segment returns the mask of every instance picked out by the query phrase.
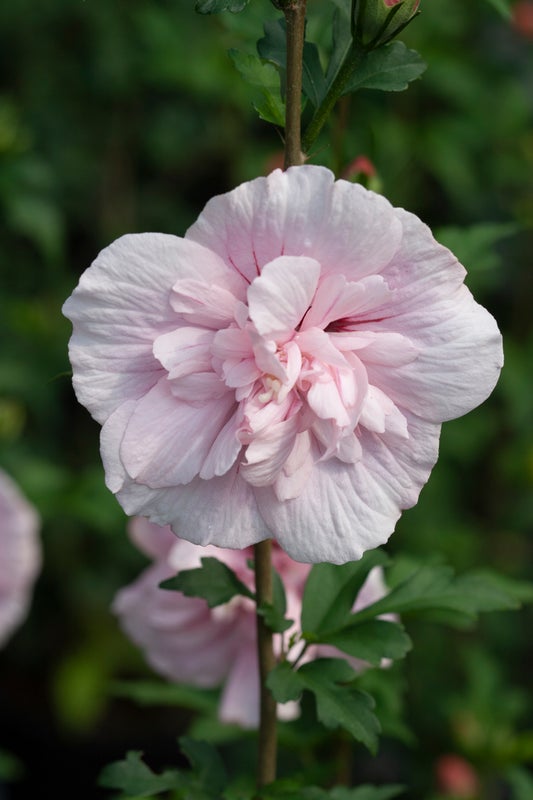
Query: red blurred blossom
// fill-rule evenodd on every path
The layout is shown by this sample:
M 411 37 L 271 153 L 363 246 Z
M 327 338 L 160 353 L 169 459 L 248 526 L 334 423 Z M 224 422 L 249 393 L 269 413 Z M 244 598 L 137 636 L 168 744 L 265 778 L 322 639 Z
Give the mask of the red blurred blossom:
M 350 180 L 359 175 L 363 175 L 367 177 L 374 177 L 378 174 L 374 165 L 366 155 L 359 155 L 351 161 L 345 168 L 342 173 L 341 178 L 348 180 Z
M 451 798 L 459 798 L 466 800 L 477 797 L 480 787 L 480 783 L 477 773 L 471 764 L 462 757 L 456 754 L 444 754 L 438 758 L 435 766 L 435 770 L 439 791 Z
M 533 4 L 532 0 L 521 0 L 513 6 L 512 13 L 512 22 L 515 29 L 526 38 L 533 39 Z

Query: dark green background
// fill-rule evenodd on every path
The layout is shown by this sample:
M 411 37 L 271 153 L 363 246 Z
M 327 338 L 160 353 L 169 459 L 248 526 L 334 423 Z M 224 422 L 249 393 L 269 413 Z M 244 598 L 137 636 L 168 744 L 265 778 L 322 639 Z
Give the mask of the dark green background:
M 279 162 L 282 145 L 278 131 L 258 119 L 252 107 L 254 91 L 243 84 L 225 52 L 233 46 L 252 53 L 264 19 L 277 16 L 268 0 L 252 0 L 245 13 L 205 18 L 195 14 L 192 0 L 5 0 L 0 5 L 0 465 L 14 477 L 41 513 L 44 566 L 29 619 L 0 654 L 0 748 L 16 757 L 21 771 L 6 795 L 13 800 L 40 796 L 45 790 L 57 799 L 107 796 L 94 785 L 100 767 L 131 749 L 143 749 L 155 767 L 173 759 L 176 739 L 194 718 L 188 710 L 140 708 L 112 692 L 113 680 L 151 676 L 141 657 L 120 633 L 108 608 L 116 590 L 137 576 L 145 561 L 128 544 L 123 513 L 105 488 L 98 453 L 98 427 L 72 397 L 66 351 L 70 325 L 59 314 L 62 303 L 99 250 L 123 232 L 154 230 L 182 235 L 209 197 L 265 172 Z M 364 91 L 345 102 L 335 125 L 316 144 L 311 160 L 342 170 L 356 155 L 365 154 L 376 165 L 383 192 L 395 203 L 419 214 L 457 253 L 469 270 L 468 285 L 498 319 L 505 338 L 506 365 L 495 393 L 482 408 L 444 427 L 440 460 L 417 508 L 405 514 L 388 550 L 426 557 L 441 553 L 458 568 L 491 566 L 512 577 L 533 578 L 532 274 L 533 72 L 531 39 L 503 20 L 485 0 L 422 0 L 422 15 L 401 38 L 425 57 L 430 68 L 406 93 L 388 94 Z M 411 746 L 388 736 L 376 761 L 356 748 L 357 779 L 407 781 L 413 798 L 429 798 L 434 789 L 433 766 L 439 755 L 452 750 L 470 758 L 490 783 L 494 798 L 507 797 L 509 768 L 533 757 L 531 611 L 488 616 L 476 631 L 459 633 L 427 624 L 411 628 L 416 645 L 404 672 L 405 720 L 416 736 Z M 300 769 L 315 746 L 323 749 L 326 780 L 340 747 L 338 741 L 323 742 L 297 729 L 286 736 L 284 764 Z M 326 50 L 329 40 L 329 2 L 309 0 L 309 35 Z M 515 800 L 529 798 L 526 773 L 514 774 Z M 202 730 L 216 739 L 220 732 L 208 721 Z

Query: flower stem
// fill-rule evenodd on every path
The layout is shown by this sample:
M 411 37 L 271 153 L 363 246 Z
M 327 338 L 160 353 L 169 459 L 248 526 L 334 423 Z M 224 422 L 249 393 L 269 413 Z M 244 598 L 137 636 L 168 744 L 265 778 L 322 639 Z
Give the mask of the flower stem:
M 284 168 L 304 164 L 305 158 L 301 145 L 301 105 L 303 62 L 303 53 L 305 34 L 306 0 L 288 0 L 283 5 L 283 12 L 286 20 L 287 42 L 286 83 L 285 157 Z
M 257 636 L 260 688 L 260 711 L 259 744 L 257 779 L 258 789 L 274 781 L 276 777 L 277 747 L 277 730 L 276 703 L 270 691 L 266 685 L 266 678 L 275 665 L 276 661 L 273 649 L 273 637 L 272 632 L 266 625 L 263 617 L 257 613 Z M 271 554 L 272 540 L 266 540 L 254 545 L 255 579 L 257 608 L 263 603 L 272 603 L 272 561 Z

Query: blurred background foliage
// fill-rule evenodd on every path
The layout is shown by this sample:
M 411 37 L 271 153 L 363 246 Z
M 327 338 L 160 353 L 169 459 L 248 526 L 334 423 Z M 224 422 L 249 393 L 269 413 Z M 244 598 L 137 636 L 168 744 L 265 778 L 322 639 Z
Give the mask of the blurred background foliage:
M 60 314 L 61 304 L 98 251 L 123 232 L 154 230 L 182 235 L 209 197 L 278 166 L 283 146 L 278 132 L 254 114 L 253 90 L 242 82 L 226 53 L 230 47 L 253 53 L 265 19 L 280 15 L 267 0 L 253 0 L 243 14 L 199 17 L 191 0 L 4 0 L 0 7 L 0 461 L 39 510 L 43 523 L 44 568 L 36 589 L 31 616 L 0 654 L 0 768 L 9 800 L 49 793 L 57 799 L 107 797 L 95 784 L 100 767 L 131 749 L 143 749 L 154 766 L 174 760 L 176 736 L 188 731 L 225 744 L 229 765 L 254 750 L 251 736 L 233 746 L 235 732 L 214 723 L 215 698 L 199 699 L 196 692 L 176 690 L 174 707 L 161 707 L 152 684 L 136 702 L 122 694 L 124 678 L 153 679 L 139 654 L 120 633 L 109 608 L 115 592 L 138 574 L 145 561 L 127 542 L 125 515 L 105 488 L 98 452 L 98 427 L 72 396 L 66 350 L 70 327 Z M 427 60 L 429 70 L 404 93 L 362 92 L 341 102 L 332 125 L 316 144 L 311 160 L 343 173 L 357 156 L 365 155 L 377 170 L 372 179 L 393 202 L 419 214 L 466 264 L 473 293 L 496 315 L 505 336 L 506 365 L 492 398 L 466 418 L 444 425 L 440 460 L 416 508 L 405 514 L 387 549 L 420 557 L 443 556 L 459 569 L 488 565 L 513 578 L 533 580 L 533 434 L 532 371 L 533 119 L 532 2 L 521 2 L 513 25 L 484 0 L 423 0 L 420 17 L 401 37 Z M 379 699 L 386 736 L 376 759 L 339 737 L 324 738 L 304 706 L 303 719 L 285 728 L 283 765 L 311 770 L 313 781 L 338 777 L 407 783 L 411 798 L 437 798 L 445 754 L 456 754 L 473 765 L 484 786 L 478 797 L 532 800 L 533 782 L 526 766 L 533 761 L 532 611 L 488 615 L 476 630 L 459 632 L 426 623 L 410 628 L 416 647 L 401 668 L 364 677 Z M 308 38 L 328 48 L 332 3 L 309 0 Z

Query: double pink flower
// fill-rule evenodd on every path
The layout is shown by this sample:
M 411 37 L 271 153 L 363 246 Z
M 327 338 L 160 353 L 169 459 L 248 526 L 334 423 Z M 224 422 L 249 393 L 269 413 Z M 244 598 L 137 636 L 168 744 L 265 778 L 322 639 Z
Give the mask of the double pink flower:
M 239 549 L 271 536 L 297 561 L 345 563 L 387 540 L 402 510 L 414 504 L 437 458 L 441 423 L 469 411 L 489 396 L 502 364 L 501 338 L 493 317 L 475 302 L 464 283 L 465 270 L 418 218 L 362 187 L 333 177 L 327 169 L 304 165 L 252 181 L 211 200 L 184 238 L 156 233 L 124 236 L 102 252 L 83 276 L 63 310 L 74 324 L 70 350 L 77 396 L 103 426 L 101 444 L 107 483 L 128 514 L 140 514 L 159 524 L 170 524 L 185 540 Z

